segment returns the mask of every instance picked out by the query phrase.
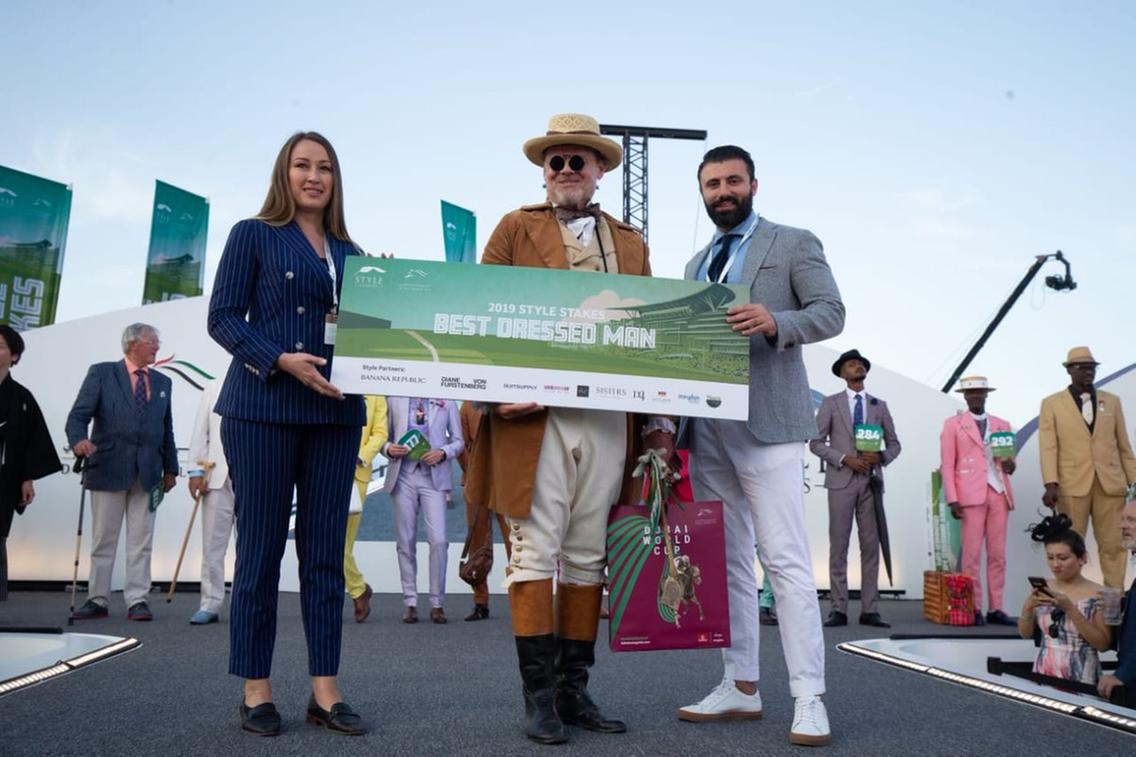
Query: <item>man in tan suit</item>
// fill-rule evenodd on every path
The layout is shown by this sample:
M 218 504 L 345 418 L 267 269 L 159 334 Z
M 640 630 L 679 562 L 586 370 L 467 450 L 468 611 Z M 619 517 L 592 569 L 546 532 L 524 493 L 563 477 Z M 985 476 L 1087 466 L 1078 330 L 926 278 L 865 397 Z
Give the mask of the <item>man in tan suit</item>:
M 624 723 L 603 716 L 585 688 L 592 663 L 606 567 L 606 525 L 610 507 L 619 500 L 630 501 L 629 473 L 636 462 L 631 440 L 641 432 L 650 446 L 672 454 L 674 424 L 659 417 L 634 434 L 626 413 L 543 407 L 531 402 L 494 405 L 482 421 L 470 465 L 466 496 L 507 516 L 512 547 L 506 578 L 526 709 L 526 736 L 543 744 L 566 742 L 565 722 L 608 734 L 626 731 Z M 523 154 L 542 170 L 548 201 L 514 210 L 503 217 L 487 243 L 481 263 L 650 276 L 649 253 L 639 231 L 602 212 L 592 200 L 598 180 L 622 161 L 622 147 L 600 134 L 597 120 L 582 114 L 553 115 L 546 134 L 526 141 Z M 552 581 L 559 571 L 554 620 Z
M 1076 531 L 1086 536 L 1090 518 L 1097 543 L 1099 559 L 1106 586 L 1123 589 L 1125 569 L 1125 551 L 1121 541 L 1120 519 L 1127 486 L 1136 481 L 1136 460 L 1128 436 L 1120 401 L 1118 396 L 1093 387 L 1097 362 L 1087 346 L 1071 348 L 1064 364 L 1071 379 L 1070 386 L 1043 399 L 1039 416 L 1040 462 L 1045 489 L 1043 504 L 1069 516 Z

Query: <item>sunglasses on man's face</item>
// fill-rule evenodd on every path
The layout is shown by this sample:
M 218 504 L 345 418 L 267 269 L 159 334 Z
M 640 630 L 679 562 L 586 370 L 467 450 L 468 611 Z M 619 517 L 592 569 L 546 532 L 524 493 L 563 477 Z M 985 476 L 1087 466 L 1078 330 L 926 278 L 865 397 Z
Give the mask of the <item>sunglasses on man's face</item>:
M 586 163 L 585 159 L 579 155 L 572 155 L 566 158 L 560 155 L 556 155 L 551 158 L 548 163 L 549 168 L 555 172 L 559 172 L 563 170 L 566 164 L 573 171 L 578 172 L 583 169 Z

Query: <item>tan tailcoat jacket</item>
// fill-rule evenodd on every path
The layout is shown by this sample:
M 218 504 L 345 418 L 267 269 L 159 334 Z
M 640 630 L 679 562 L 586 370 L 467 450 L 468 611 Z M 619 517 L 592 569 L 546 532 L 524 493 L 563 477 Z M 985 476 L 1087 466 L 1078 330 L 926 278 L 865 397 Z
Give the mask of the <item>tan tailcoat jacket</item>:
M 507 516 L 518 518 L 529 518 L 540 450 L 547 420 L 547 410 L 509 420 L 490 414 L 485 416 L 480 426 L 467 473 L 467 497 Z M 549 203 L 522 207 L 505 215 L 487 242 L 481 262 L 487 264 L 569 269 L 559 223 Z M 603 217 L 614 241 L 619 274 L 650 276 L 649 251 L 638 230 L 604 213 Z M 633 502 L 631 474 L 635 465 L 639 434 L 634 432 L 636 424 L 629 414 L 627 458 L 620 502 Z
M 1136 481 L 1136 457 L 1131 446 L 1119 398 L 1115 395 L 1098 389 L 1093 430 L 1091 434 L 1076 402 L 1067 388 L 1046 397 L 1042 402 L 1039 417 L 1039 449 L 1043 483 L 1057 483 L 1062 496 L 1084 496 L 1090 494 L 1095 473 L 1107 495 L 1124 495 L 1128 484 Z

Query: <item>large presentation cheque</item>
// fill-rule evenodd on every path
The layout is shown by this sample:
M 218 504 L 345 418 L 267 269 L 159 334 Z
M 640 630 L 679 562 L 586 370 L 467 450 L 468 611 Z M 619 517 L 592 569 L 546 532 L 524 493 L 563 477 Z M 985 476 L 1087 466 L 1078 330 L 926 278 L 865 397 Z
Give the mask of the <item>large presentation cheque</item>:
M 733 332 L 725 322 L 726 308 L 749 301 L 744 287 L 668 279 L 548 269 L 354 257 L 347 259 L 331 381 L 346 393 L 432 397 L 493 402 L 534 401 L 545 405 L 746 420 L 748 412 L 748 339 Z

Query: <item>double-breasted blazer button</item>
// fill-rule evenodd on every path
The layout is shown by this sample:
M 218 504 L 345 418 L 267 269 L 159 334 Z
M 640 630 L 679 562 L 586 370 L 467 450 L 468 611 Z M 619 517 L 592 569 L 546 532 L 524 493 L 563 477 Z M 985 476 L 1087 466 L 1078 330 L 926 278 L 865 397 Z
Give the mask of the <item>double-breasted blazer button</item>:
M 302 315 L 306 312 L 304 306 L 298 306 L 296 310 L 297 314 Z
M 297 350 L 301 350 L 305 347 L 302 341 L 297 341 L 293 347 Z
M 284 276 L 286 280 L 290 280 L 294 278 L 294 273 L 291 271 L 287 271 L 284 275 Z

